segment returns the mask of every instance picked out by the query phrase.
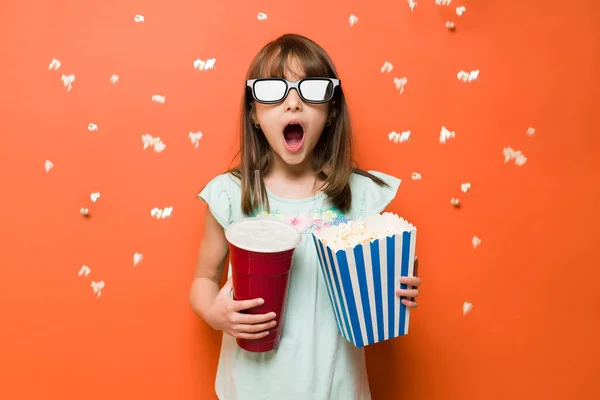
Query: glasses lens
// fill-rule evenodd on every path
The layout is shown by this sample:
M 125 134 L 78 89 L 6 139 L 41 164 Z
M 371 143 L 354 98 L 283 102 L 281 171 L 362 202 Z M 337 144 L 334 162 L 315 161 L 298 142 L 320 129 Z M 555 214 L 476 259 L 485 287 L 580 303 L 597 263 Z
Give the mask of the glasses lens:
M 285 94 L 286 88 L 286 83 L 280 80 L 261 80 L 254 83 L 254 94 L 259 101 L 274 101 L 281 100 Z
M 304 98 L 308 100 L 317 102 L 322 101 L 326 101 L 330 99 L 332 95 L 333 91 L 333 84 L 330 80 L 324 79 L 312 79 L 301 82 L 300 86 L 300 90 Z

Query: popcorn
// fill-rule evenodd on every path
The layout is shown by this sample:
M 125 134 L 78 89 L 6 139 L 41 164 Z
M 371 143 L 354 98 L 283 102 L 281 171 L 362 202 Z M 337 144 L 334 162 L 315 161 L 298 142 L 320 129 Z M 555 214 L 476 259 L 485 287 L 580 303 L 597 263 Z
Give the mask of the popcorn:
M 358 17 L 353 14 L 351 14 L 349 18 L 349 22 L 351 27 L 355 25 L 357 23 L 358 19 Z
M 119 78 L 119 76 L 114 74 L 112 76 L 111 74 L 110 81 L 112 84 L 116 84 L 118 82 Z
M 208 60 L 204 61 L 200 59 L 195 60 L 194 63 L 194 69 L 196 69 L 200 71 L 204 71 L 215 68 L 216 59 L 214 58 L 213 58 Z
M 96 124 L 92 123 L 91 122 L 88 126 L 88 130 L 91 132 L 96 131 L 98 130 L 98 126 Z
M 479 72 L 479 70 L 474 70 L 469 72 L 463 71 L 461 70 L 457 75 L 458 80 L 462 82 L 472 82 L 478 80 Z
M 392 71 L 393 67 L 393 65 L 387 61 L 385 61 L 383 67 L 382 65 L 381 70 L 380 68 L 381 73 L 388 73 Z
M 257 18 L 259 21 L 263 21 L 267 19 L 267 15 L 265 13 L 259 12 L 257 16 Z
M 137 14 L 136 14 L 134 18 L 134 21 L 137 23 L 143 23 L 145 20 L 144 16 Z
M 408 3 L 410 8 L 411 8 L 411 11 L 414 11 L 417 5 L 417 3 L 413 0 L 407 0 Z
M 94 292 L 97 296 L 98 299 L 100 297 L 102 293 L 102 289 L 104 289 L 105 285 L 104 281 L 96 282 L 92 281 L 90 286 L 91 286 Z
M 524 165 L 527 160 L 527 159 L 520 150 L 515 151 L 515 150 L 509 147 L 504 147 L 503 152 L 505 159 L 505 163 L 510 162 L 508 161 L 514 160 L 516 165 L 520 166 Z
M 166 147 L 167 146 L 163 143 L 159 137 L 154 138 L 152 135 L 145 133 L 147 134 L 142 135 L 142 141 L 144 144 L 143 150 L 144 149 L 145 151 L 148 147 L 153 146 L 155 152 L 159 153 L 163 151 Z
M 199 142 L 201 138 L 202 140 L 203 135 L 202 132 L 198 132 L 194 133 L 195 132 L 189 132 L 189 136 L 191 143 L 195 146 L 196 150 L 199 146 Z
M 79 277 L 83 276 L 87 276 L 86 277 L 90 274 L 91 270 L 88 266 L 84 265 L 83 264 L 80 270 L 79 269 L 78 275 Z
M 472 303 L 466 302 L 464 302 L 463 307 L 463 316 L 465 316 L 471 311 L 473 307 Z
M 410 311 L 396 294 L 396 289 L 406 289 L 408 285 L 399 283 L 400 276 L 414 276 L 414 257 L 416 242 L 416 227 L 394 213 L 384 213 L 370 216 L 364 219 L 324 227 L 312 233 L 322 273 L 340 334 L 357 348 L 408 334 Z
M 411 133 L 410 131 L 405 131 L 400 134 L 396 132 L 391 132 L 388 136 L 389 140 L 395 143 L 402 143 L 408 141 Z
M 46 160 L 44 165 L 45 171 L 46 173 L 50 172 L 50 171 L 54 166 L 54 165 L 50 160 Z
M 156 219 L 161 219 L 170 218 L 173 210 L 173 207 L 168 207 L 163 209 L 157 208 L 156 207 L 151 210 L 151 216 L 155 218 Z
M 450 30 L 454 30 L 455 29 L 455 25 L 454 22 L 451 21 L 447 21 L 446 23 L 446 27 Z
M 533 136 L 535 133 L 535 129 L 531 127 L 529 127 L 526 132 L 528 136 Z
M 63 83 L 66 88 L 67 86 L 67 88 L 69 92 L 72 88 L 72 85 L 75 79 L 75 75 L 71 74 L 69 75 L 62 75 L 61 80 Z
M 95 203 L 100 197 L 100 193 L 98 192 L 94 193 L 91 193 L 90 198 L 93 203 Z
M 166 100 L 166 97 L 161 95 L 153 95 L 152 97 L 152 101 L 155 102 L 162 104 L 164 104 Z
M 89 216 L 89 209 L 87 208 L 81 208 L 80 211 L 81 214 L 86 217 Z
M 455 207 L 459 207 L 460 206 L 460 202 L 458 198 L 452 198 L 451 200 L 451 204 Z
M 462 184 L 461 185 L 461 190 L 465 193 L 470 189 L 471 185 L 470 183 L 464 183 Z
M 456 12 L 458 16 L 462 16 L 465 11 L 466 11 L 466 7 L 465 6 L 461 6 L 456 8 Z
M 481 239 L 476 236 L 474 236 L 472 240 L 472 244 L 473 248 L 475 248 L 479 247 L 481 243 Z
M 61 66 L 61 62 L 58 60 L 53 58 L 50 63 L 48 67 L 49 70 L 54 70 L 54 71 L 58 70 Z
M 401 95 L 404 91 L 404 87 L 407 83 L 407 79 L 406 77 L 400 78 L 396 78 L 398 77 L 394 78 L 394 83 L 396 87 L 400 92 Z
M 451 1 L 452 0 L 435 0 L 435 3 L 438 5 L 446 6 L 450 5 Z
M 453 138 L 455 137 L 455 133 L 454 131 L 450 131 L 446 128 L 443 126 L 442 126 L 439 138 L 439 142 L 444 145 L 449 138 Z
M 421 180 L 422 178 L 421 174 L 417 173 L 418 172 L 413 172 L 411 176 L 411 179 L 414 180 Z
M 143 255 L 140 253 L 138 253 L 136 252 L 133 257 L 133 265 L 135 266 L 139 264 L 143 259 Z

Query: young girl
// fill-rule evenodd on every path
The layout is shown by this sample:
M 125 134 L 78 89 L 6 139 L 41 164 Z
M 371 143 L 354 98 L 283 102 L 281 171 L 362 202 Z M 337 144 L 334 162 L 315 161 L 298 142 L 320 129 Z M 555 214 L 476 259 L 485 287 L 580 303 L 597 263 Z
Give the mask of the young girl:
M 339 334 L 311 234 L 313 230 L 352 219 L 363 218 L 383 211 L 396 195 L 400 179 L 375 171 L 368 173 L 353 166 L 350 117 L 341 84 L 332 61 L 323 49 L 313 41 L 299 35 L 287 34 L 269 43 L 256 55 L 247 73 L 246 92 L 242 107 L 240 165 L 215 178 L 198 194 L 208 205 L 195 276 L 190 291 L 190 302 L 193 310 L 213 328 L 224 332 L 216 379 L 216 394 L 223 400 L 348 400 L 371 399 L 363 349 L 357 349 Z M 275 314 L 251 315 L 240 312 L 262 304 L 262 299 L 233 301 L 231 277 L 220 290 L 222 270 L 229 249 L 223 230 L 234 221 L 259 214 L 290 221 L 302 234 L 302 241 L 295 250 L 281 342 L 276 350 L 254 354 L 237 347 L 236 338 L 253 339 L 264 337 L 274 325 Z M 396 291 L 405 306 L 414 308 L 420 280 L 416 276 L 401 279 L 410 289 Z M 254 192 L 255 169 L 260 171 L 260 192 Z

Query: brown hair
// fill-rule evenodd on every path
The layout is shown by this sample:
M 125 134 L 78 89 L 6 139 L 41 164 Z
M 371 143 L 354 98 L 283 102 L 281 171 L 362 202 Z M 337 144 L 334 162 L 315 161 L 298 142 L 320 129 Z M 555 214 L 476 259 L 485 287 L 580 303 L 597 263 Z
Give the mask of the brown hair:
M 352 173 L 368 177 L 381 186 L 388 186 L 384 181 L 373 175 L 354 166 L 353 159 L 352 130 L 348 108 L 342 89 L 338 87 L 330 106 L 331 125 L 326 126 L 312 154 L 312 164 L 316 178 L 324 181 L 324 191 L 333 205 L 344 212 L 351 208 L 352 197 L 349 180 Z M 272 151 L 262 131 L 254 127 L 252 119 L 252 97 L 248 87 L 246 88 L 241 111 L 240 149 L 238 153 L 240 160 L 239 165 L 227 171 L 240 180 L 242 192 L 241 207 L 244 214 L 248 215 L 260 209 L 269 210 L 268 198 L 262 177 L 268 173 L 272 165 Z M 302 66 L 305 77 L 326 77 L 339 79 L 334 64 L 323 48 L 309 38 L 295 34 L 285 34 L 265 45 L 254 58 L 247 72 L 246 79 L 273 77 L 283 77 L 289 66 L 290 60 L 297 61 Z M 255 193 L 255 169 L 260 171 L 262 193 Z

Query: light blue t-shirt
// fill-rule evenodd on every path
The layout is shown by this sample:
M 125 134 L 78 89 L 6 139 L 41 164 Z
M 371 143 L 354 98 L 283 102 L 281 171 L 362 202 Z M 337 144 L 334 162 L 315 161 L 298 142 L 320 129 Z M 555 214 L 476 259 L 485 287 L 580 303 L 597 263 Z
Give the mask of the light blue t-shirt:
M 358 349 L 340 335 L 320 267 L 318 257 L 311 234 L 313 230 L 352 219 L 362 218 L 382 212 L 396 195 L 400 180 L 392 176 L 374 171 L 368 171 L 386 182 L 390 187 L 380 186 L 368 178 L 357 174 L 351 174 L 352 208 L 345 215 L 331 205 L 324 193 L 305 199 L 287 199 L 279 197 L 267 190 L 270 208 L 270 216 L 289 221 L 302 233 L 302 240 L 294 252 L 283 330 L 279 347 L 275 350 L 263 353 L 248 352 L 238 347 L 234 337 L 224 333 L 215 383 L 216 395 L 223 400 L 371 400 L 363 349 Z M 241 212 L 241 187 L 238 179 L 229 174 L 222 174 L 213 179 L 199 195 L 207 204 L 218 222 L 225 228 L 233 222 L 247 217 Z

